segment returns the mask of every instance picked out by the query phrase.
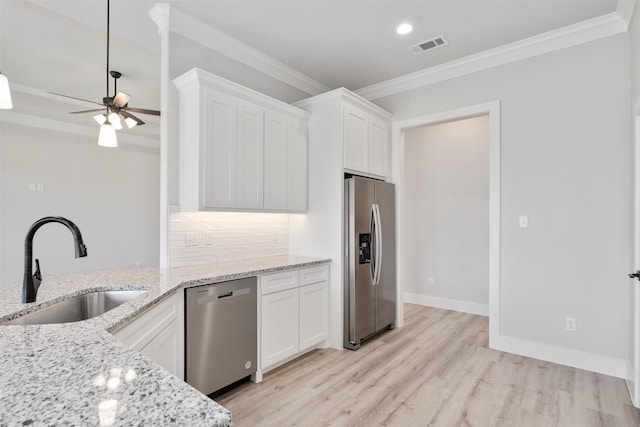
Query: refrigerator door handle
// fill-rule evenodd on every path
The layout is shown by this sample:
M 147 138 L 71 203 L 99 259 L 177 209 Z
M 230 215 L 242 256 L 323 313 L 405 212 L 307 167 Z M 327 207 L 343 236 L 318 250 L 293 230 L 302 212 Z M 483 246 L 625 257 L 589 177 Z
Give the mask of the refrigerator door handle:
M 371 238 L 370 243 L 371 256 L 370 267 L 371 279 L 372 287 L 376 285 L 377 256 L 377 252 L 376 229 L 376 221 L 375 204 L 371 204 L 370 221 L 370 234 Z
M 379 285 L 380 281 L 380 272 L 382 264 L 382 234 L 380 212 L 379 205 L 374 203 L 375 221 L 375 231 L 376 249 L 375 253 L 376 261 L 376 275 L 374 283 L 375 285 Z

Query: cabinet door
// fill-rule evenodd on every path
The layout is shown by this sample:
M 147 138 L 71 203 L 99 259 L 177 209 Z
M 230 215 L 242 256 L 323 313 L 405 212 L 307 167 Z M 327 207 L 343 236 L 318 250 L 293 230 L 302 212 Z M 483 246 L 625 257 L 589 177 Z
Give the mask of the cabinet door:
M 328 282 L 324 281 L 315 284 L 299 287 L 300 306 L 299 313 L 299 350 L 302 351 L 322 342 L 327 339 L 328 329 Z
M 237 121 L 237 207 L 259 209 L 263 207 L 263 160 L 264 110 L 255 105 L 238 100 Z
M 287 189 L 288 169 L 287 165 L 288 151 L 288 125 L 287 118 L 282 115 L 266 111 L 265 116 L 264 157 L 264 209 L 285 210 L 287 207 Z
M 367 114 L 363 111 L 350 105 L 345 104 L 343 108 L 343 128 L 344 150 L 344 168 L 356 171 L 368 172 L 368 137 L 367 133 L 368 129 L 368 119 Z
M 370 118 L 368 132 L 369 141 L 368 150 L 368 165 L 369 167 L 368 172 L 386 178 L 388 177 L 388 129 L 386 123 Z
M 306 124 L 296 121 L 290 121 L 288 125 L 288 145 L 287 168 L 288 172 L 287 205 L 287 211 L 306 212 L 307 208 L 307 147 L 308 141 Z
M 184 377 L 184 331 L 182 293 L 177 293 L 141 314 L 119 330 L 113 334 L 117 339 L 128 345 L 132 349 L 140 352 L 167 370 L 180 378 Z
M 298 309 L 299 305 L 298 298 L 299 292 L 298 288 L 282 291 L 262 296 L 261 303 L 261 363 L 263 369 L 270 367 L 298 353 Z
M 165 369 L 178 377 L 182 377 L 182 358 L 176 357 L 182 350 L 182 334 L 179 333 L 176 319 L 168 325 L 153 338 L 145 347 L 141 349 L 140 353 L 152 360 Z
M 202 170 L 200 199 L 204 208 L 227 208 L 236 206 L 236 178 L 237 172 L 236 126 L 237 100 L 233 97 L 210 90 L 205 90 L 204 94 L 203 117 L 202 121 L 203 131 L 201 145 L 201 164 Z M 197 164 L 183 166 L 197 168 Z

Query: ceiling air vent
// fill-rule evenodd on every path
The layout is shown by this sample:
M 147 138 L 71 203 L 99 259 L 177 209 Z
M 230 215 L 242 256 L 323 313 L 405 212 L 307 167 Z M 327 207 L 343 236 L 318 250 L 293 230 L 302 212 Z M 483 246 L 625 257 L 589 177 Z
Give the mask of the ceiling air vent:
M 409 49 L 415 56 L 426 51 L 434 49 L 449 44 L 444 37 L 441 35 L 437 37 L 411 46 L 410 45 Z

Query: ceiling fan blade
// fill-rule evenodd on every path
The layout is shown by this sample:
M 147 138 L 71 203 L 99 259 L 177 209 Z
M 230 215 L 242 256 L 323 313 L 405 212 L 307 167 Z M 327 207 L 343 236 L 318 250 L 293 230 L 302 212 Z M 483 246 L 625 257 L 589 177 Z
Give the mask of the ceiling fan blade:
M 70 112 L 69 114 L 74 114 L 89 113 L 94 112 L 105 111 L 105 108 L 102 108 L 98 109 L 86 110 Z
M 118 92 L 114 98 L 112 104 L 120 108 L 124 106 L 129 102 L 130 98 L 131 97 L 127 94 L 122 92 Z
M 66 95 L 52 92 L 47 92 L 54 95 L 68 98 L 82 101 L 92 103 L 98 105 L 104 105 L 104 104 L 88 100 L 71 96 Z
M 126 110 L 120 110 L 119 113 L 123 115 L 125 118 L 129 118 L 136 121 L 136 125 L 140 126 L 145 124 L 145 122 L 140 119 L 132 114 L 131 114 Z
M 151 115 L 160 116 L 161 114 L 161 112 L 156 110 L 152 110 L 139 108 L 126 108 L 127 111 L 134 112 Z

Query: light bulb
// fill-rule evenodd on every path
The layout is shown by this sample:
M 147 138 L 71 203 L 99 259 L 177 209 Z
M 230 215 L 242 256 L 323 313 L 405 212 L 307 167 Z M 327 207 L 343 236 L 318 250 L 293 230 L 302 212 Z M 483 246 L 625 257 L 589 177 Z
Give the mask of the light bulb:
M 405 35 L 410 33 L 413 29 L 412 25 L 408 23 L 403 23 L 399 25 L 396 30 L 398 35 Z
M 0 109 L 11 109 L 13 108 L 10 90 L 9 87 L 9 83 L 7 78 L 4 74 L 0 73 Z
M 117 147 L 118 145 L 117 141 L 116 130 L 112 124 L 107 120 L 101 126 L 99 135 L 98 144 L 99 146 L 110 147 Z

